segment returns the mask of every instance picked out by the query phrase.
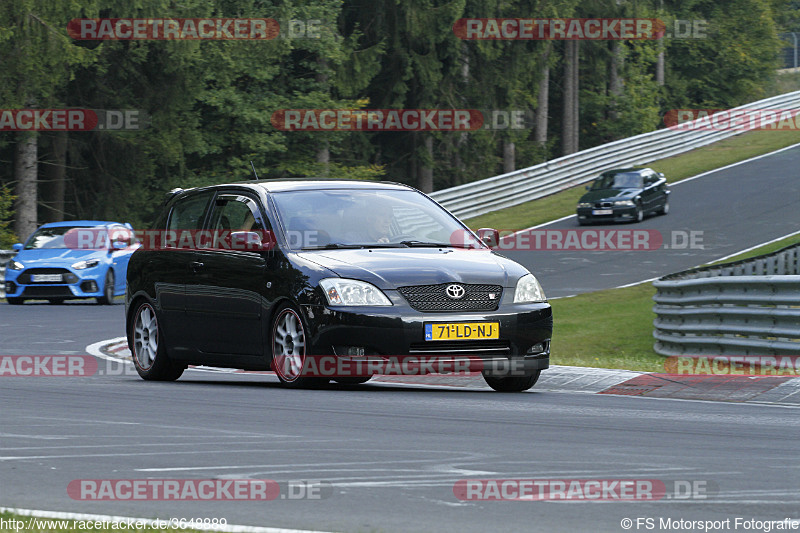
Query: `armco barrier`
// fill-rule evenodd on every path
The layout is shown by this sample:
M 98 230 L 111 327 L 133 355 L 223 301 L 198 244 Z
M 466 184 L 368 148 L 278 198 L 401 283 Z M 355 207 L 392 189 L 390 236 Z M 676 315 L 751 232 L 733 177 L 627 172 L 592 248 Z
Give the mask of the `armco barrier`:
M 665 356 L 686 355 L 800 355 L 800 245 L 794 245 L 764 256 L 725 264 L 694 269 L 664 277 L 654 282 L 657 292 L 654 297 L 656 318 L 654 322 L 655 352 Z
M 0 298 L 5 297 L 5 268 L 7 264 L 10 260 L 17 252 L 12 250 L 0 250 Z
M 663 158 L 683 153 L 742 133 L 734 130 L 722 131 L 684 130 L 663 129 L 602 145 L 524 169 L 447 189 L 434 192 L 431 196 L 460 219 L 473 217 L 547 196 L 594 179 L 599 173 L 608 169 L 641 165 Z M 800 90 L 745 105 L 735 109 L 800 109 Z

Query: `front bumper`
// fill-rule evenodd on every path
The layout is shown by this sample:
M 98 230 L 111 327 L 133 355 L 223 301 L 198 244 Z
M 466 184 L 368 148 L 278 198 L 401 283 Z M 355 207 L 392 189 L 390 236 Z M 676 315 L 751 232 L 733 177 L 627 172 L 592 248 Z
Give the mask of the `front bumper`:
M 611 211 L 611 213 L 601 215 L 595 214 L 598 208 L 578 208 L 577 213 L 578 219 L 582 222 L 590 223 L 595 222 L 629 222 L 637 219 L 637 211 L 635 206 L 614 206 L 616 207 L 599 208 L 605 211 Z
M 508 371 L 530 374 L 549 367 L 550 345 L 553 324 L 551 307 L 548 303 L 503 305 L 495 312 L 424 313 L 415 310 L 398 299 L 392 298 L 395 305 L 383 308 L 331 308 L 319 305 L 305 305 L 303 309 L 309 320 L 309 355 L 332 356 L 353 361 L 381 359 L 385 360 L 435 359 L 438 365 L 452 361 L 455 368 L 486 371 L 495 375 L 502 375 Z M 499 322 L 499 340 L 425 341 L 425 323 L 473 323 L 478 322 Z
M 31 278 L 31 272 L 38 269 L 31 267 L 19 271 L 6 269 L 5 278 L 5 287 L 6 297 L 29 299 L 69 299 L 103 297 L 103 286 L 105 275 L 105 269 L 97 267 L 89 269 L 79 274 L 70 269 L 58 268 L 62 276 L 62 282 L 33 282 Z

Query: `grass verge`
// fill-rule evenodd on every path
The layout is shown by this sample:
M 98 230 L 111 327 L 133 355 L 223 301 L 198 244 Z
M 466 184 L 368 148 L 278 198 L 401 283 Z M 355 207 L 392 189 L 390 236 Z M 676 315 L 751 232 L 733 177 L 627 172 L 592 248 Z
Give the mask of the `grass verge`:
M 763 130 L 746 133 L 687 153 L 650 163 L 645 166 L 664 173 L 671 184 L 693 176 L 800 143 L 800 131 L 775 131 Z M 584 186 L 577 186 L 547 197 L 477 217 L 466 219 L 465 223 L 471 228 L 493 227 L 502 230 L 520 230 L 548 222 L 574 213 L 577 202 L 585 191 Z
M 603 368 L 624 369 L 651 372 L 663 372 L 665 358 L 654 351 L 653 324 L 655 317 L 652 298 L 656 291 L 650 282 L 638 286 L 600 291 L 551 301 L 554 317 L 554 329 L 551 350 L 551 363 L 557 365 Z M 790 245 L 800 243 L 800 233 L 736 256 L 725 261 L 730 262 L 770 253 Z

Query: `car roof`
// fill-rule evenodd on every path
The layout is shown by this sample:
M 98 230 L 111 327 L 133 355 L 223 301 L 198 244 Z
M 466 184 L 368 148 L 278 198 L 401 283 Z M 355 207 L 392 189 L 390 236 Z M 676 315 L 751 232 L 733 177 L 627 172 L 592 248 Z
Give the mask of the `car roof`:
M 251 189 L 259 188 L 267 192 L 276 192 L 310 190 L 330 190 L 334 189 L 345 190 L 365 189 L 372 190 L 417 190 L 410 186 L 394 182 L 339 179 L 305 178 L 297 178 L 295 179 L 268 179 L 243 181 L 212 185 L 195 189 L 188 189 L 175 191 L 175 195 L 192 190 L 211 190 L 228 187 L 243 187 Z
M 78 220 L 74 221 L 67 221 L 47 223 L 39 227 L 68 227 L 72 226 L 89 227 L 99 226 L 122 225 L 124 226 L 126 224 L 119 222 L 106 221 L 88 220 Z
M 636 168 L 624 168 L 607 170 L 602 173 L 603 175 L 621 173 L 636 173 L 643 174 L 649 172 L 655 172 L 649 168 L 644 168 L 638 167 Z

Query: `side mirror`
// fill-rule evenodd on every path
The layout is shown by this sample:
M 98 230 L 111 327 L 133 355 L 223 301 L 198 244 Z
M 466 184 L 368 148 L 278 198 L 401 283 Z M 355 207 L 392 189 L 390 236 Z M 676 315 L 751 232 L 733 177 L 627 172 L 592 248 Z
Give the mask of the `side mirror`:
M 264 251 L 273 249 L 275 245 L 275 241 L 274 234 L 270 231 L 236 231 L 230 233 L 230 246 L 232 250 L 257 251 Z
M 477 231 L 478 236 L 482 242 L 491 248 L 497 247 L 499 243 L 499 230 L 492 228 L 482 228 Z
M 111 243 L 111 245 L 112 249 L 119 250 L 120 250 L 124 249 L 128 247 L 128 245 L 125 241 L 116 240 Z
M 23 244 L 21 243 L 16 243 L 12 245 L 12 249 L 17 252 L 21 251 L 23 248 Z

